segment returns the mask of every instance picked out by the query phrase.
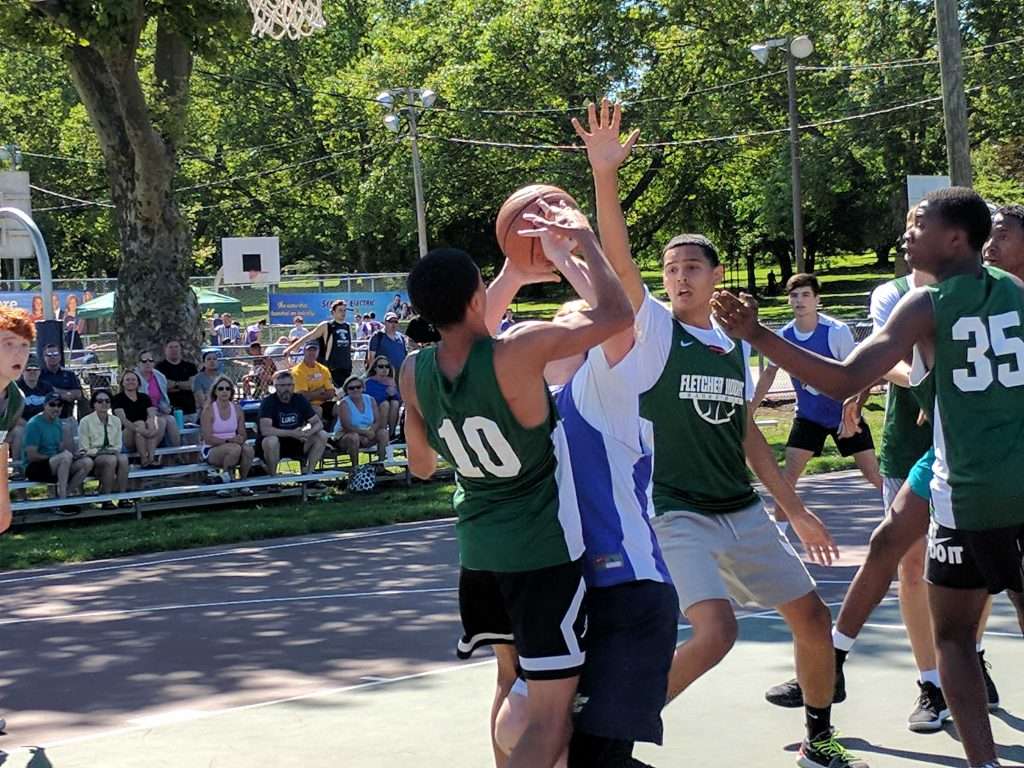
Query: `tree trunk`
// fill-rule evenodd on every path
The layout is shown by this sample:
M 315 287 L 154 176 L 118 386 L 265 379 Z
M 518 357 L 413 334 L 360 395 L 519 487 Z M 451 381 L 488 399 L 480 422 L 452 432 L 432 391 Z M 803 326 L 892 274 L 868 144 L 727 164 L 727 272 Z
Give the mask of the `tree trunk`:
M 793 273 L 792 260 L 789 241 L 782 240 L 780 241 L 773 241 L 771 250 L 775 258 L 780 270 L 780 284 L 785 285 Z
M 747 291 L 754 296 L 758 295 L 756 280 L 756 264 L 755 253 L 753 249 L 749 248 L 746 253 Z
M 135 366 L 142 351 L 158 351 L 169 339 L 179 339 L 188 356 L 196 355 L 202 341 L 197 300 L 189 285 L 191 266 L 191 234 L 175 202 L 173 189 L 177 140 L 181 137 L 188 98 L 187 82 L 191 69 L 191 54 L 183 38 L 174 33 L 158 30 L 155 69 L 157 77 L 155 101 L 160 100 L 159 123 L 148 106 L 136 67 L 135 54 L 144 19 L 140 19 L 135 36 L 121 48 L 97 50 L 97 46 L 69 46 L 65 52 L 76 88 L 89 115 L 103 152 L 120 239 L 121 255 L 114 315 L 119 363 L 123 366 Z
M 891 266 L 889 258 L 890 248 L 888 245 L 880 245 L 875 247 L 876 262 L 875 263 L 877 267 L 887 268 Z

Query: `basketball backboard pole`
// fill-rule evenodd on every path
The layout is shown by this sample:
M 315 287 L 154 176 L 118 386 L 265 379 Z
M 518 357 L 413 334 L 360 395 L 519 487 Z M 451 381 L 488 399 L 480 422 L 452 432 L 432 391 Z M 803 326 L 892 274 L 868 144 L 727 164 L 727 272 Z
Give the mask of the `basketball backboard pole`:
M 11 218 L 18 222 L 28 233 L 33 246 L 38 264 L 43 305 L 43 315 L 45 320 L 55 320 L 51 300 L 53 290 L 51 265 L 47 247 L 41 232 L 31 217 L 21 210 L 11 207 L 0 207 L 0 218 Z

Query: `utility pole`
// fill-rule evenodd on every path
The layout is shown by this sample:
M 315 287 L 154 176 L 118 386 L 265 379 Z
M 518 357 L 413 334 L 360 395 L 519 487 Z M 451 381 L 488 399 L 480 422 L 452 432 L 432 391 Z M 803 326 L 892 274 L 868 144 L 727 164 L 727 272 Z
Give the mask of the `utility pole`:
M 796 88 L 796 59 L 787 49 L 786 53 L 787 67 L 788 101 L 790 136 L 791 162 L 792 211 L 794 241 L 794 251 L 797 273 L 802 273 L 806 270 L 803 245 L 804 233 L 802 214 L 799 130 L 799 119 Z
M 963 79 L 961 53 L 961 39 L 959 15 L 959 0 L 934 0 L 939 50 L 947 157 L 949 172 L 953 185 L 971 187 L 973 183 L 967 125 L 967 107 Z

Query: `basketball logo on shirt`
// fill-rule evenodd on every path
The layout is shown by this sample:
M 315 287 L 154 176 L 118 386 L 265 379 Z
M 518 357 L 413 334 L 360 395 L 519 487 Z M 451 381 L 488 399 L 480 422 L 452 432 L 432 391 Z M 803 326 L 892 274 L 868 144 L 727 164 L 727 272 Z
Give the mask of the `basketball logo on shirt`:
M 712 425 L 727 424 L 737 412 L 737 408 L 744 403 L 744 381 L 738 379 L 715 376 L 685 374 L 680 377 L 679 399 L 684 400 L 691 400 L 695 410 L 702 419 Z

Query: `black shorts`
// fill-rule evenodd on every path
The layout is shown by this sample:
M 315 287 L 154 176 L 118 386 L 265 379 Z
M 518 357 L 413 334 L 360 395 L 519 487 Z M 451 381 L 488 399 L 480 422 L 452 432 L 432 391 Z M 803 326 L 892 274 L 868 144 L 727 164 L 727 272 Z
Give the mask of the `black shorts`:
M 979 531 L 968 531 L 948 528 L 933 521 L 929 529 L 926 571 L 926 580 L 933 585 L 955 589 L 972 590 L 985 589 L 992 595 L 1008 589 L 1017 592 L 1024 591 L 1024 525 Z
M 284 459 L 303 460 L 306 455 L 304 442 L 294 438 L 278 437 L 280 448 L 280 459 Z M 262 460 L 264 457 L 262 445 L 263 440 L 261 437 L 255 442 L 256 456 Z
M 460 608 L 464 633 L 456 648 L 459 658 L 466 659 L 479 647 L 502 643 L 515 643 L 523 676 L 527 679 L 561 679 L 579 675 L 585 658 L 582 640 L 587 631 L 587 615 L 584 603 L 585 593 L 581 560 L 538 570 L 512 573 L 461 569 L 459 590 Z
M 25 468 L 25 476 L 27 480 L 40 483 L 52 483 L 57 481 L 57 477 L 54 473 L 50 464 L 49 459 L 29 462 Z
M 673 585 L 644 580 L 608 587 L 590 589 L 587 594 L 588 627 L 586 639 L 587 658 L 576 690 L 574 730 L 609 739 L 662 743 L 661 712 L 665 705 L 669 672 L 677 640 L 678 598 Z
M 793 422 L 786 446 L 793 448 L 812 452 L 814 456 L 820 456 L 827 437 L 831 436 L 841 456 L 846 457 L 868 450 L 874 450 L 874 445 L 870 429 L 863 419 L 859 422 L 861 431 L 853 436 L 842 438 L 838 437 L 838 428 L 828 428 L 808 419 L 797 416 Z

